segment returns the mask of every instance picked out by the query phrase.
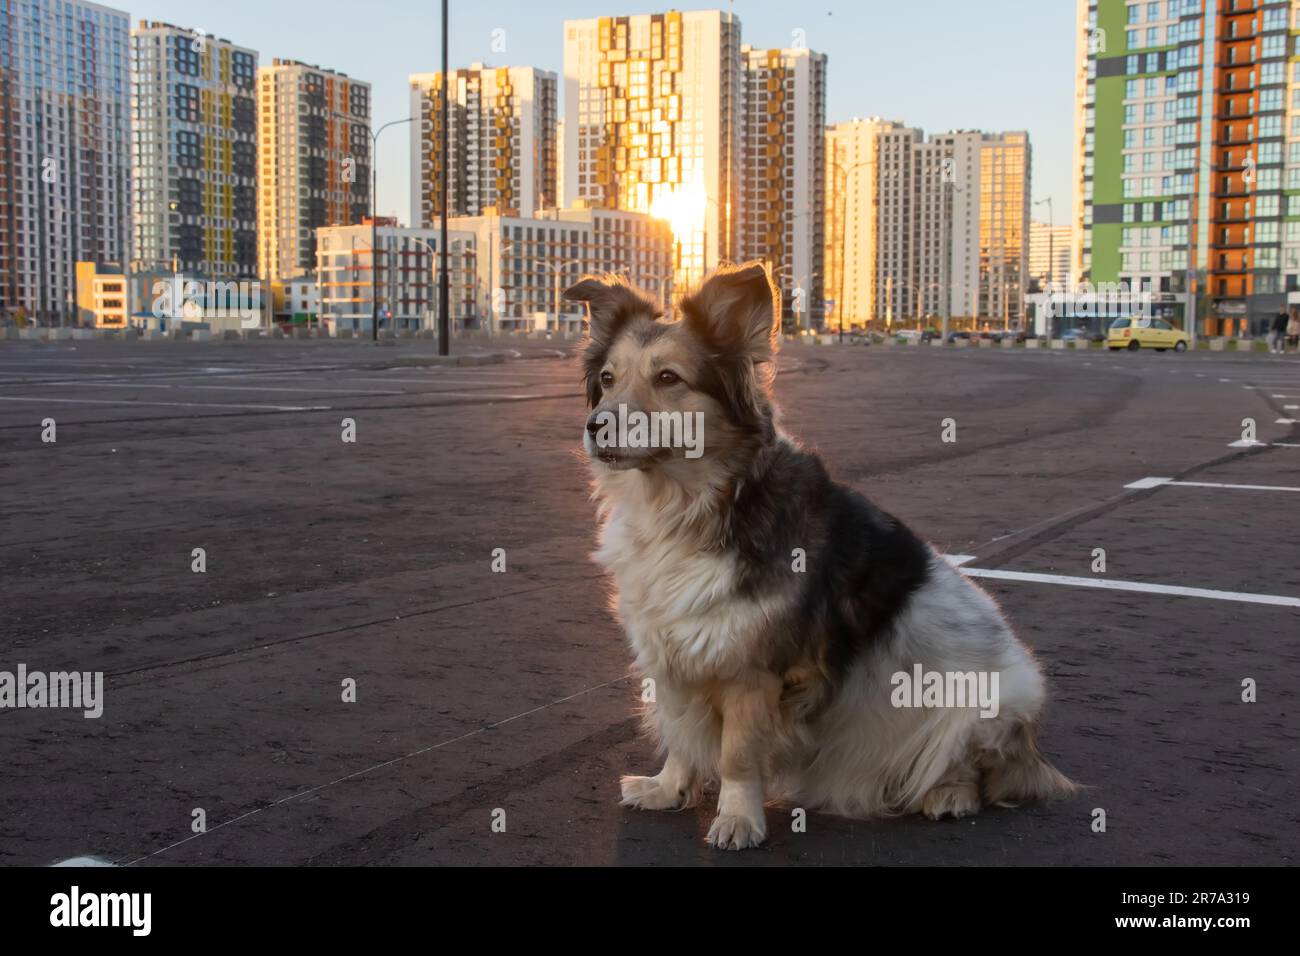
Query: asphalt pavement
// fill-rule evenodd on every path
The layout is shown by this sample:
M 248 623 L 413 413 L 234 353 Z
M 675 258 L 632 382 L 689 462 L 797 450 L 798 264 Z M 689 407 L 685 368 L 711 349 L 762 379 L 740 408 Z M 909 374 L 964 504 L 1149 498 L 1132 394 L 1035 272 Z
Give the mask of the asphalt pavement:
M 658 769 L 635 720 L 639 690 L 601 578 L 588 558 L 596 528 L 578 441 L 584 411 L 575 364 L 547 343 L 520 347 L 506 364 L 460 367 L 419 365 L 429 343 L 222 342 L 0 342 L 0 669 L 104 671 L 103 717 L 52 709 L 0 709 L 0 865 L 42 864 L 86 854 L 123 864 L 832 864 L 1295 864 L 1300 610 L 1300 363 L 1295 356 L 839 346 L 787 348 L 776 387 L 785 429 L 825 456 L 832 473 L 907 521 L 993 592 L 1048 673 L 1051 700 L 1041 732 L 1043 750 L 1086 789 L 1074 799 L 935 823 L 916 817 L 866 822 L 810 813 L 805 833 L 791 829 L 791 807 L 769 807 L 769 844 L 737 855 L 704 846 L 713 800 L 685 813 L 645 813 L 618 806 L 618 775 Z

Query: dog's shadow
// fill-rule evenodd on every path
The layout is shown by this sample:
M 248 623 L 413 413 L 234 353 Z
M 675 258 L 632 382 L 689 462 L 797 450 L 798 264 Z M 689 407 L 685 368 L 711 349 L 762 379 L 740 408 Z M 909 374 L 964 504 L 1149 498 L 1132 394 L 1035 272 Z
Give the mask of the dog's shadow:
M 767 838 L 761 846 L 740 851 L 715 849 L 705 841 L 716 810 L 717 791 L 706 792 L 699 805 L 682 811 L 647 811 L 622 807 L 614 864 L 631 866 L 906 865 L 975 865 L 1029 861 L 1007 858 L 1007 840 L 1020 844 L 1044 823 L 1042 815 L 1050 812 L 1043 804 L 1017 808 L 986 807 L 974 816 L 933 822 L 919 815 L 863 820 L 811 812 L 797 813 L 798 808 L 782 805 L 766 806 Z

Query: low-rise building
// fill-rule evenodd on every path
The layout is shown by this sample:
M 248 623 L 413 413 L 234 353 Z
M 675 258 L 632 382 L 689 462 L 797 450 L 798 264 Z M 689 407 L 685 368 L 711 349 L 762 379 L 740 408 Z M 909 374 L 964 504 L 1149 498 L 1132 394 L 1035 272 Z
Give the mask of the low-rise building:
M 376 224 L 377 247 L 372 248 L 372 220 L 357 225 L 327 227 L 317 230 L 317 285 L 319 322 L 333 334 L 343 330 L 370 332 L 378 289 L 379 329 L 396 331 L 430 329 L 436 326 L 438 295 L 439 229 L 399 227 L 395 219 L 380 217 Z M 448 230 L 450 302 L 453 330 L 478 327 L 475 233 L 458 227 Z
M 669 222 L 642 213 L 592 208 L 547 209 L 532 217 L 488 215 L 450 219 L 451 227 L 475 236 L 477 271 L 474 285 L 478 310 L 493 330 L 549 328 L 573 329 L 580 326 L 584 312 L 578 305 L 562 301 L 559 294 L 583 275 L 612 273 L 625 276 L 631 283 L 657 296 L 667 312 L 673 297 L 673 236 Z

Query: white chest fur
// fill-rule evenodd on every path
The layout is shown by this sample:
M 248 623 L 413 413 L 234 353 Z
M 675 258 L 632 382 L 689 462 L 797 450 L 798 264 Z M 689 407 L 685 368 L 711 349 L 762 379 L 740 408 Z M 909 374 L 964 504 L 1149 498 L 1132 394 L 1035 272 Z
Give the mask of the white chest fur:
M 771 612 L 769 602 L 737 593 L 738 566 L 733 555 L 700 550 L 693 537 L 664 529 L 667 524 L 622 503 L 611 508 L 601 533 L 601 544 L 593 558 L 611 573 L 618 589 L 617 608 L 639 666 L 647 674 L 691 682 L 734 676 L 754 659 Z

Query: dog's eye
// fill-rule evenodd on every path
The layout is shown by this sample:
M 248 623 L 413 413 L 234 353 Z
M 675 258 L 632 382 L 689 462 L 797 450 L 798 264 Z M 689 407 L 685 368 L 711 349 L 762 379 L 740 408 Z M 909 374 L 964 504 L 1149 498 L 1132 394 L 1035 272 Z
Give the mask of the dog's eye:
M 614 377 L 612 373 L 608 371 L 603 371 L 600 376 L 600 384 L 605 388 L 612 386 L 614 382 Z
M 660 372 L 657 377 L 658 383 L 662 385 L 671 385 L 680 382 L 681 378 L 672 370 L 665 369 Z

